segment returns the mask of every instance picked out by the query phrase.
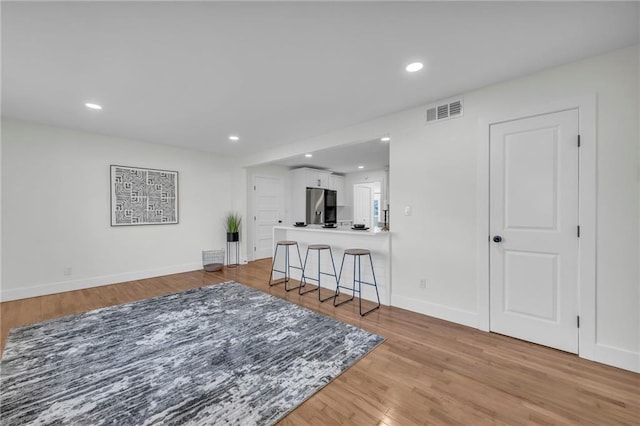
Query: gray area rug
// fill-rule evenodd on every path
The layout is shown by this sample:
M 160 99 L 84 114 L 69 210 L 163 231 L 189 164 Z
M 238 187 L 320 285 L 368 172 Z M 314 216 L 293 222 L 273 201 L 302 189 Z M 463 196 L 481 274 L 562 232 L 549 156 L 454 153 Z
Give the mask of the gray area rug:
M 184 292 L 102 309 L 27 326 L 11 330 L 1 363 L 1 392 L 0 425 L 49 424 L 82 425 L 221 424 L 262 425 L 275 423 L 383 341 L 381 337 L 283 300 L 234 282 L 229 282 Z

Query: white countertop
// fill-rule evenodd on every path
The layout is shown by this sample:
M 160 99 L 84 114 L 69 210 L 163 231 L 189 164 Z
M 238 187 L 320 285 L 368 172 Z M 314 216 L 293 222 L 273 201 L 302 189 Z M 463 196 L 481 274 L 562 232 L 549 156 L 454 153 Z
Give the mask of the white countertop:
M 326 233 L 341 234 L 355 235 L 359 235 L 373 237 L 382 237 L 391 235 L 389 231 L 375 231 L 374 229 L 364 230 L 354 230 L 349 227 L 324 228 L 320 225 L 307 225 L 306 227 L 286 226 L 275 226 L 274 229 L 289 230 L 302 231 Z

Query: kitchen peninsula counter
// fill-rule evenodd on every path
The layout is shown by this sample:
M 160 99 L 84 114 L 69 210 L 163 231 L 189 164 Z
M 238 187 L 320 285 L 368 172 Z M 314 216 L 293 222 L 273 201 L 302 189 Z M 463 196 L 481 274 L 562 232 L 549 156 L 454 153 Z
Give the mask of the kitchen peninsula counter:
M 305 227 L 285 226 L 275 226 L 273 229 L 274 253 L 277 241 L 284 240 L 293 240 L 298 242 L 303 263 L 307 249 L 310 244 L 327 244 L 331 246 L 336 270 L 339 275 L 344 250 L 352 248 L 366 249 L 371 251 L 381 304 L 389 305 L 390 299 L 391 276 L 390 271 L 390 232 L 386 231 L 360 230 L 353 230 L 349 227 L 325 228 L 319 225 L 309 225 Z M 347 256 L 341 281 L 341 285 L 345 285 L 351 287 L 353 278 L 353 256 Z M 317 279 L 318 274 L 317 267 L 318 259 L 316 251 L 311 251 L 307 263 L 306 275 Z M 361 258 L 363 281 L 373 282 L 368 257 Z M 321 272 L 332 272 L 329 254 L 325 251 L 321 256 L 322 264 Z M 335 291 L 335 281 L 332 276 L 322 275 L 322 287 Z M 363 299 L 375 301 L 375 290 L 370 286 L 363 285 Z M 283 271 L 284 265 L 284 252 L 281 246 L 275 268 Z M 290 254 L 291 265 L 298 266 L 297 254 L 293 250 Z M 291 269 L 292 278 L 297 280 L 301 279 L 301 272 L 296 269 Z M 282 278 L 282 274 L 274 273 L 274 279 Z M 342 288 L 340 292 L 346 295 L 352 293 Z M 309 284 L 315 285 L 316 281 L 309 281 Z
M 355 230 L 350 227 L 344 226 L 345 227 L 340 226 L 333 228 L 325 228 L 320 225 L 309 225 L 305 226 L 277 226 L 273 229 L 304 231 L 327 233 L 336 233 L 353 235 L 356 234 L 365 236 L 369 236 L 388 237 L 390 233 L 387 231 L 375 231 L 370 229 L 366 230 Z

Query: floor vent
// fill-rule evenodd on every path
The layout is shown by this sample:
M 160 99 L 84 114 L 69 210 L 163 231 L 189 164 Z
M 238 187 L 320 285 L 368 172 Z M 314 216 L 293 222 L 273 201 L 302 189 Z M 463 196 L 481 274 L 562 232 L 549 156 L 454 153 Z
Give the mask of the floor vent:
M 447 119 L 459 117 L 463 115 L 463 104 L 462 99 L 457 99 L 449 102 L 427 108 L 426 113 L 426 122 L 429 123 L 445 120 Z

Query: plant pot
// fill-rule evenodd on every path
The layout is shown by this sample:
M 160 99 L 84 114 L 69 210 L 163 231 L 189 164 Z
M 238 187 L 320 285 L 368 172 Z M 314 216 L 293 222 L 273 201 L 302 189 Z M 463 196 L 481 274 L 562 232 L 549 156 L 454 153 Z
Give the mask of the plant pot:
M 227 232 L 227 242 L 238 242 L 239 240 L 239 232 Z

